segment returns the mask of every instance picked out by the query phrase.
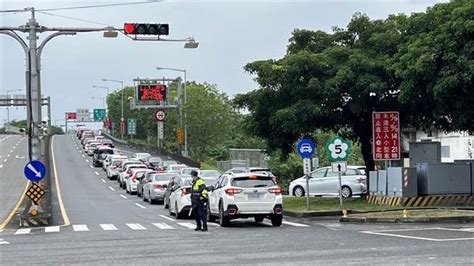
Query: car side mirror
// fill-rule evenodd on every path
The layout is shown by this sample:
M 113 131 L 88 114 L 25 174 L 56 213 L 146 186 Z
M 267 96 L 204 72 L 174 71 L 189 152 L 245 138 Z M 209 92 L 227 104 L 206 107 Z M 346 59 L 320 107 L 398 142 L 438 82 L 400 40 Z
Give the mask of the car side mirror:
M 207 189 L 208 190 L 212 192 L 212 190 L 213 192 L 215 188 L 212 184 L 211 186 L 208 186 Z

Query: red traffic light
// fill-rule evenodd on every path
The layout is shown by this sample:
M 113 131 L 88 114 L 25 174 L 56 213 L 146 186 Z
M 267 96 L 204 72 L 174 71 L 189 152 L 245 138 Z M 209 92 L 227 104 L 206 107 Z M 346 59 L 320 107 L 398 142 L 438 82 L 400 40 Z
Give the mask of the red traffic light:
M 146 35 L 169 35 L 169 25 L 167 24 L 158 24 L 136 23 L 125 23 L 124 26 L 124 30 L 125 34 Z
M 134 23 L 125 23 L 124 26 L 124 30 L 125 34 L 136 34 L 135 32 L 136 28 Z

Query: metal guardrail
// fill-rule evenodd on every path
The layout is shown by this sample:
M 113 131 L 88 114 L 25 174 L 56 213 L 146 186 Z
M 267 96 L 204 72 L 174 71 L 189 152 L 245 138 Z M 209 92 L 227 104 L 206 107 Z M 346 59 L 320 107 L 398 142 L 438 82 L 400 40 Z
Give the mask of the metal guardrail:
M 122 140 L 114 137 L 103 130 L 102 130 L 101 134 L 105 136 L 113 141 L 118 143 L 121 144 L 126 145 L 129 143 L 125 140 Z

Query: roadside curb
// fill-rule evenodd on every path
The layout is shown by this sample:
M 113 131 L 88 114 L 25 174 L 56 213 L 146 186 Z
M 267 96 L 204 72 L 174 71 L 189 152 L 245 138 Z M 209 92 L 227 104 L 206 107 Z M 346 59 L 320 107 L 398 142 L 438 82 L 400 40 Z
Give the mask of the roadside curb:
M 425 217 L 413 218 L 415 217 L 409 218 L 378 218 L 356 217 L 340 217 L 338 222 L 361 223 L 433 223 L 446 222 L 465 223 L 474 222 L 474 216 L 458 216 L 456 217 L 452 216 L 450 217 Z

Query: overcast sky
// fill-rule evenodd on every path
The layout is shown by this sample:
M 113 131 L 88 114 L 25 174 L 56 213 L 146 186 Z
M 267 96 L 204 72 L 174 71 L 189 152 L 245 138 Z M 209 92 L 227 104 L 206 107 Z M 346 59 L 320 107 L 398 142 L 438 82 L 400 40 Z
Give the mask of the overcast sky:
M 54 16 L 59 15 L 97 22 L 122 28 L 124 22 L 153 22 L 170 23 L 170 38 L 185 38 L 193 35 L 200 44 L 197 49 L 184 49 L 182 43 L 146 42 L 133 41 L 122 35 L 114 39 L 103 38 L 101 33 L 81 33 L 75 36 L 60 36 L 50 41 L 45 47 L 42 57 L 42 94 L 52 97 L 53 124 L 64 117 L 64 112 L 74 111 L 78 108 L 101 108 L 102 101 L 90 97 L 105 97 L 106 91 L 102 89 L 92 88 L 93 85 L 108 86 L 114 91 L 120 84 L 101 81 L 104 78 L 122 80 L 128 85 L 133 85 L 132 79 L 136 77 L 146 78 L 177 77 L 179 72 L 158 71 L 154 68 L 158 66 L 186 69 L 188 80 L 213 83 L 230 96 L 252 90 L 258 87 L 251 76 L 242 70 L 245 64 L 257 60 L 283 57 L 290 35 L 295 28 L 331 31 L 332 26 L 345 27 L 355 12 L 362 12 L 374 19 L 385 18 L 390 14 L 420 12 L 440 1 L 432 0 L 389 0 L 328 1 L 169 1 L 147 4 L 87 9 L 48 11 L 51 15 L 37 13 L 36 17 L 39 24 L 44 26 L 99 27 L 103 25 Z M 25 55 L 19 44 L 11 37 L 0 35 L 0 95 L 4 95 L 8 89 L 25 89 Z M 133 2 L 129 1 L 12 1 L 0 1 L 0 10 L 19 9 L 32 6 L 38 9 L 90 5 L 101 3 Z M 15 26 L 24 25 L 29 17 L 29 13 L 0 14 L 0 26 Z M 25 119 L 26 111 L 22 108 L 11 108 L 10 119 Z M 0 112 L 0 125 L 6 120 L 6 111 L 4 107 Z M 40 42 L 51 33 L 41 33 Z M 26 39 L 24 33 L 18 34 Z

